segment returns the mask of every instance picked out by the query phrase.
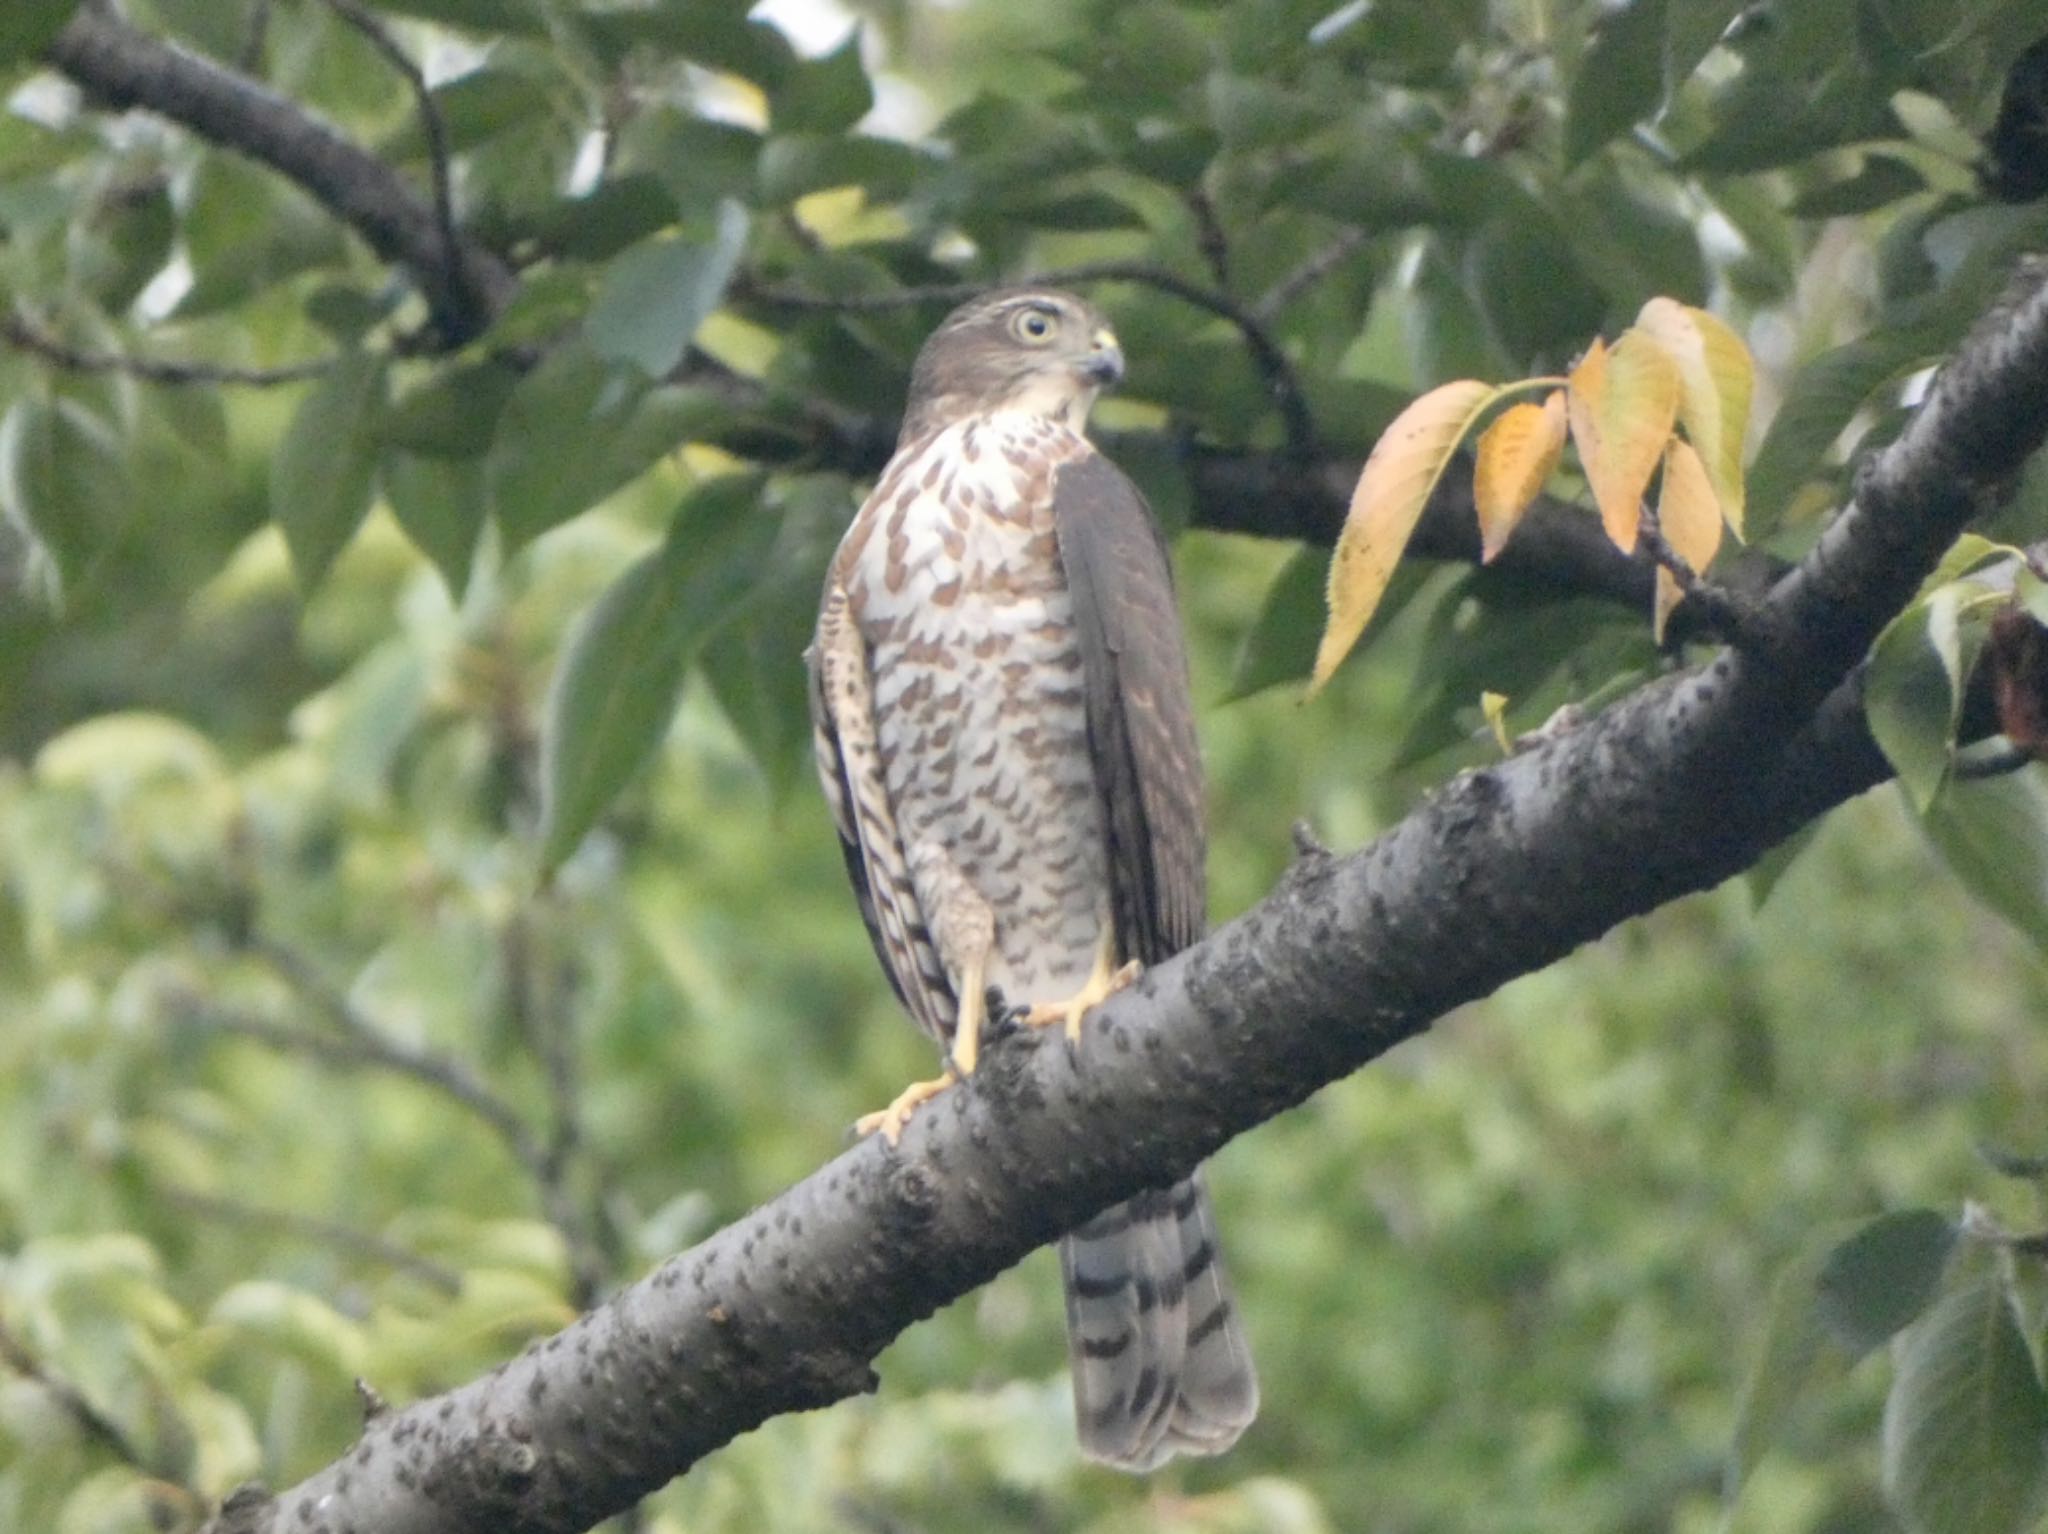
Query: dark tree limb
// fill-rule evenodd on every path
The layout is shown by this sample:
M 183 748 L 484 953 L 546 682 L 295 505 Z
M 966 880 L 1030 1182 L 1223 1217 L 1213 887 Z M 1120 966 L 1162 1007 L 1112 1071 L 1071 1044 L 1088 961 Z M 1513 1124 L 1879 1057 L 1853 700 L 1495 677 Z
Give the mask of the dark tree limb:
M 457 260 L 446 255 L 447 215 L 421 199 L 392 168 L 261 84 L 86 6 L 48 49 L 47 61 L 106 105 L 153 110 L 211 141 L 265 163 L 316 198 L 383 258 L 409 266 L 420 282 L 445 344 L 473 338 L 516 290 L 518 279 L 501 255 L 459 234 Z M 1274 398 L 1287 432 L 1287 447 L 1278 453 L 1192 448 L 1184 453 L 1199 527 L 1328 544 L 1334 540 L 1359 464 L 1317 464 L 1315 427 L 1291 362 L 1267 326 L 1272 304 L 1249 305 L 1152 264 L 1110 262 L 1044 273 L 1049 282 L 1131 281 L 1153 286 L 1236 325 Z M 698 353 L 686 365 L 686 381 L 725 395 L 741 418 L 720 436 L 720 445 L 760 461 L 835 469 L 861 478 L 878 472 L 894 445 L 895 423 L 814 401 L 771 399 L 766 388 Z M 1496 565 L 1504 576 L 1649 607 L 1653 566 L 1614 551 L 1587 517 L 1547 499 L 1534 508 Z M 61 367 L 118 370 L 170 382 L 266 383 L 286 380 L 267 371 L 76 352 L 37 332 L 3 337 Z M 1468 466 L 1448 474 L 1412 545 L 1424 557 L 1477 560 Z M 845 298 L 756 284 L 746 294 L 761 303 L 808 308 L 895 307 L 968 296 L 981 283 Z M 1284 301 L 1349 255 L 1352 243 L 1340 236 L 1326 252 L 1276 289 Z
M 104 105 L 148 110 L 269 166 L 313 196 L 384 259 L 411 269 L 445 339 L 453 345 L 477 335 L 510 296 L 516 279 L 502 259 L 476 242 L 463 242 L 452 255 L 444 250 L 442 227 L 434 211 L 390 167 L 294 103 L 244 75 L 131 27 L 95 5 L 83 5 L 49 47 L 45 59 Z
M 453 286 L 460 283 L 461 244 L 454 215 L 448 137 L 443 114 L 420 66 L 406 53 L 382 22 L 357 0 L 324 0 L 330 9 L 364 38 L 406 82 L 415 99 L 427 151 L 433 210 L 440 242 L 442 277 Z
M 517 291 L 518 278 L 502 255 L 453 228 L 440 171 L 433 202 L 422 200 L 395 170 L 259 82 L 126 25 L 95 4 L 83 6 L 46 52 L 48 62 L 105 105 L 147 109 L 271 167 L 314 197 L 382 257 L 409 267 L 420 283 L 444 345 L 454 346 L 475 336 Z M 1275 312 L 1351 254 L 1360 241 L 1345 233 L 1253 305 L 1149 263 L 1102 262 L 1043 274 L 1051 282 L 1131 281 L 1156 287 L 1235 325 L 1273 396 L 1288 438 L 1279 453 L 1190 447 L 1183 451 L 1198 527 L 1324 544 L 1333 542 L 1360 464 L 1318 462 L 1315 427 L 1291 362 L 1267 325 Z M 761 462 L 835 469 L 861 478 L 878 472 L 893 447 L 896 423 L 815 401 L 771 398 L 764 386 L 696 353 L 685 366 L 684 380 L 727 397 L 740 419 L 717 438 L 722 446 Z M 1589 516 L 1547 497 L 1537 503 L 1493 567 L 1501 578 L 1612 600 L 1648 611 L 1654 565 L 1612 549 Z M 274 383 L 319 371 L 319 362 L 265 370 L 77 351 L 34 327 L 0 336 L 60 367 L 119 371 L 164 382 Z M 1467 460 L 1447 474 L 1411 546 L 1421 556 L 1476 563 L 1479 548 Z M 983 285 L 964 284 L 841 299 L 759 284 L 747 292 L 761 303 L 814 308 L 894 307 L 967 296 Z M 1769 560 L 1757 559 L 1722 580 L 1739 591 L 1775 573 Z M 1687 608 L 1680 607 L 1673 631 L 1687 633 Z
M 1422 1031 L 1445 1012 L 1558 959 L 1623 920 L 1732 876 L 1817 815 L 1890 776 L 1862 721 L 1857 668 L 1863 652 L 1987 496 L 2048 438 L 2048 262 L 2034 262 L 1947 367 L 1912 424 L 1859 481 L 1858 501 L 1760 605 L 1760 643 L 1643 688 L 1599 715 L 1495 766 L 1461 774 L 1362 852 L 1302 855 L 1264 902 L 1113 998 L 1092 1020 L 1079 1054 L 1016 1039 L 994 1049 L 974 1079 L 916 1117 L 896 1151 L 873 1138 L 480 1381 L 374 1420 L 345 1458 L 274 1500 L 244 1503 L 235 1529 L 436 1534 L 487 1528 L 529 1534 L 586 1528 L 767 1418 L 874 1388 L 871 1360 L 896 1334 L 1112 1201 L 1176 1178 L 1227 1141 Z

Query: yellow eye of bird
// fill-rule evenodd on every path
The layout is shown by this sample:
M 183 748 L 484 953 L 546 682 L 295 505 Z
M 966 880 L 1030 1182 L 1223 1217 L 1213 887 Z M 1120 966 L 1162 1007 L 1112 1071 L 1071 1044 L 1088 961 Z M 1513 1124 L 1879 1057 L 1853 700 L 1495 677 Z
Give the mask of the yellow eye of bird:
M 1015 326 L 1017 333 L 1027 340 L 1042 341 L 1050 336 L 1054 323 L 1052 316 L 1042 310 L 1033 309 L 1022 312 Z

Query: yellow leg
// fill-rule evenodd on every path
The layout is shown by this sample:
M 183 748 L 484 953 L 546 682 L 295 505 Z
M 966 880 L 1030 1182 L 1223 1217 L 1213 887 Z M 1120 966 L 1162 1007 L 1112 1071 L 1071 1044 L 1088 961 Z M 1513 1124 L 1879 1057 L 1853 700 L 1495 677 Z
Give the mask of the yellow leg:
M 958 1081 L 972 1074 L 978 1062 L 979 1041 L 985 1019 L 985 956 L 976 956 L 969 962 L 962 977 L 950 1065 L 941 1077 L 909 1084 L 887 1108 L 865 1115 L 855 1123 L 855 1134 L 863 1136 L 879 1130 L 888 1144 L 896 1146 L 907 1122 L 918 1107 Z
M 1105 927 L 1099 940 L 1091 973 L 1079 992 L 1061 1001 L 1033 1005 L 1021 1019 L 1028 1026 L 1040 1027 L 1063 1023 L 1069 1043 L 1078 1043 L 1083 1019 L 1088 1012 L 1135 980 L 1142 968 L 1135 959 L 1119 968 L 1114 967 L 1114 938 L 1111 930 Z
M 986 1013 L 986 956 L 977 953 L 968 962 L 962 975 L 951 1055 L 953 1073 L 962 1078 L 971 1075 L 978 1064 L 979 1044 Z

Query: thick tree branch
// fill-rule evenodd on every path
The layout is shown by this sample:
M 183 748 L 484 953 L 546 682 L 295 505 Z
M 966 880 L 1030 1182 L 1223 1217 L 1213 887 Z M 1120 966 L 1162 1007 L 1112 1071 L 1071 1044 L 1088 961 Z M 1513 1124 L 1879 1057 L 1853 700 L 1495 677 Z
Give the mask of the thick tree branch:
M 440 169 L 433 204 L 421 199 L 392 168 L 256 81 L 139 31 L 90 4 L 81 9 L 46 53 L 49 62 L 103 103 L 155 111 L 209 140 L 262 161 L 311 194 L 385 258 L 409 266 L 420 282 L 444 342 L 453 346 L 476 335 L 517 289 L 517 277 L 501 255 L 453 229 Z M 1046 273 L 1048 281 L 1128 280 L 1157 287 L 1236 325 L 1274 398 L 1289 442 L 1278 454 L 1191 448 L 1185 453 L 1198 527 L 1332 543 L 1359 464 L 1317 465 L 1314 424 L 1292 365 L 1267 325 L 1278 310 L 1348 256 L 1359 241 L 1344 234 L 1251 306 L 1152 264 L 1110 262 Z M 685 367 L 687 381 L 727 396 L 739 418 L 718 440 L 733 451 L 769 463 L 804 463 L 866 477 L 878 471 L 894 444 L 895 423 L 818 402 L 770 399 L 764 387 L 697 353 Z M 1622 557 L 1576 509 L 1546 499 L 1534 508 L 1494 568 L 1501 577 L 1648 607 L 1654 572 L 1647 556 Z M 76 351 L 39 330 L 15 328 L 2 338 L 68 368 L 121 371 L 165 382 L 273 383 L 316 371 L 318 363 L 264 371 Z M 1475 561 L 1478 551 L 1467 464 L 1446 476 L 1411 546 L 1424 557 Z M 965 284 L 846 299 L 757 285 L 750 295 L 766 304 L 837 308 L 890 307 L 969 295 L 983 285 Z M 1772 572 L 1769 561 L 1756 560 L 1723 580 L 1739 591 Z M 1673 631 L 1686 633 L 1686 610 L 1681 608 Z
M 516 281 L 505 263 L 478 243 L 464 242 L 452 253 L 444 251 L 442 227 L 434 211 L 391 168 L 294 103 L 219 64 L 134 29 L 96 6 L 83 6 L 45 52 L 47 61 L 104 104 L 153 111 L 212 141 L 267 164 L 315 197 L 384 259 L 412 269 L 445 340 L 455 345 L 476 335 L 508 298 Z
M 872 1139 L 481 1381 L 374 1421 L 345 1459 L 273 1501 L 244 1503 L 237 1530 L 568 1531 L 619 1509 L 766 1417 L 873 1388 L 870 1360 L 899 1332 L 1109 1202 L 1176 1177 L 1224 1143 L 1425 1029 L 1437 1017 L 1567 953 L 1621 921 L 1733 875 L 1814 816 L 1889 776 L 1863 724 L 1855 672 L 1858 658 L 1979 505 L 2048 435 L 2048 263 L 2036 263 L 1945 371 L 1916 419 L 1863 478 L 1858 502 L 1761 605 L 1767 642 L 1643 689 L 1596 717 L 1496 766 L 1461 774 L 1370 847 L 1342 858 L 1309 848 L 1264 902 L 1114 998 L 1093 1020 L 1079 1055 L 1014 1038 L 995 1047 L 974 1079 L 916 1117 L 898 1150 Z
M 456 260 L 447 256 L 448 213 L 424 202 L 392 168 L 262 85 L 86 6 L 47 51 L 50 63 L 105 103 L 150 109 L 213 141 L 264 162 L 317 198 L 382 256 L 414 270 L 445 341 L 454 345 L 475 335 L 516 290 L 517 278 L 502 257 L 474 240 L 459 240 Z M 1126 280 L 1157 287 L 1236 325 L 1287 426 L 1288 447 L 1278 454 L 1191 449 L 1186 456 L 1198 526 L 1327 544 L 1334 539 L 1358 464 L 1316 466 L 1315 429 L 1292 365 L 1266 325 L 1275 304 L 1247 305 L 1150 263 L 1101 263 L 1045 274 L 1048 281 Z M 687 381 L 726 395 L 740 418 L 720 436 L 721 445 L 767 463 L 809 463 L 865 477 L 878 471 L 894 444 L 894 423 L 813 401 L 771 400 L 760 385 L 698 354 L 686 366 Z M 1546 502 L 1533 511 L 1495 567 L 1506 577 L 1648 606 L 1653 566 L 1618 554 L 1577 512 Z M 74 352 L 39 332 L 11 333 L 5 338 L 64 367 L 117 369 L 170 382 L 266 383 L 284 380 L 266 372 Z M 1476 560 L 1478 543 L 1471 510 L 1469 470 L 1449 474 L 1416 535 L 1415 551 L 1427 557 Z M 981 283 L 844 299 L 757 284 L 747 291 L 756 301 L 783 306 L 847 308 L 890 307 L 969 295 Z M 1284 301 L 1350 252 L 1341 236 L 1321 259 L 1275 289 Z

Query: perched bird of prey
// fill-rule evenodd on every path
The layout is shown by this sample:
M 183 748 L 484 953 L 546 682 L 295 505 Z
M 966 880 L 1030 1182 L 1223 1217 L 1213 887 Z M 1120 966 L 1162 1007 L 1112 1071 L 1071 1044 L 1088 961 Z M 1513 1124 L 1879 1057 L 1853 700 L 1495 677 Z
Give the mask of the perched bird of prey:
M 967 303 L 943 321 L 918 354 L 897 451 L 846 533 L 831 565 L 809 661 L 817 760 L 861 909 L 882 964 L 907 1011 L 946 1050 L 947 1069 L 860 1123 L 894 1142 L 916 1106 L 975 1070 L 991 987 L 1030 1024 L 1059 1024 L 1078 1041 L 1084 1014 L 1138 972 L 1200 939 L 1206 924 L 1203 774 L 1164 539 L 1139 491 L 1082 433 L 1097 392 L 1122 378 L 1123 354 L 1099 311 L 1068 293 L 1028 288 L 997 291 Z M 1255 1414 L 1258 1386 L 1218 1252 L 1211 1207 L 1198 1176 L 1106 1210 L 1061 1241 L 1078 1430 L 1084 1454 L 1127 1469 L 1148 1470 L 1178 1453 L 1218 1453 L 1235 1441 Z

